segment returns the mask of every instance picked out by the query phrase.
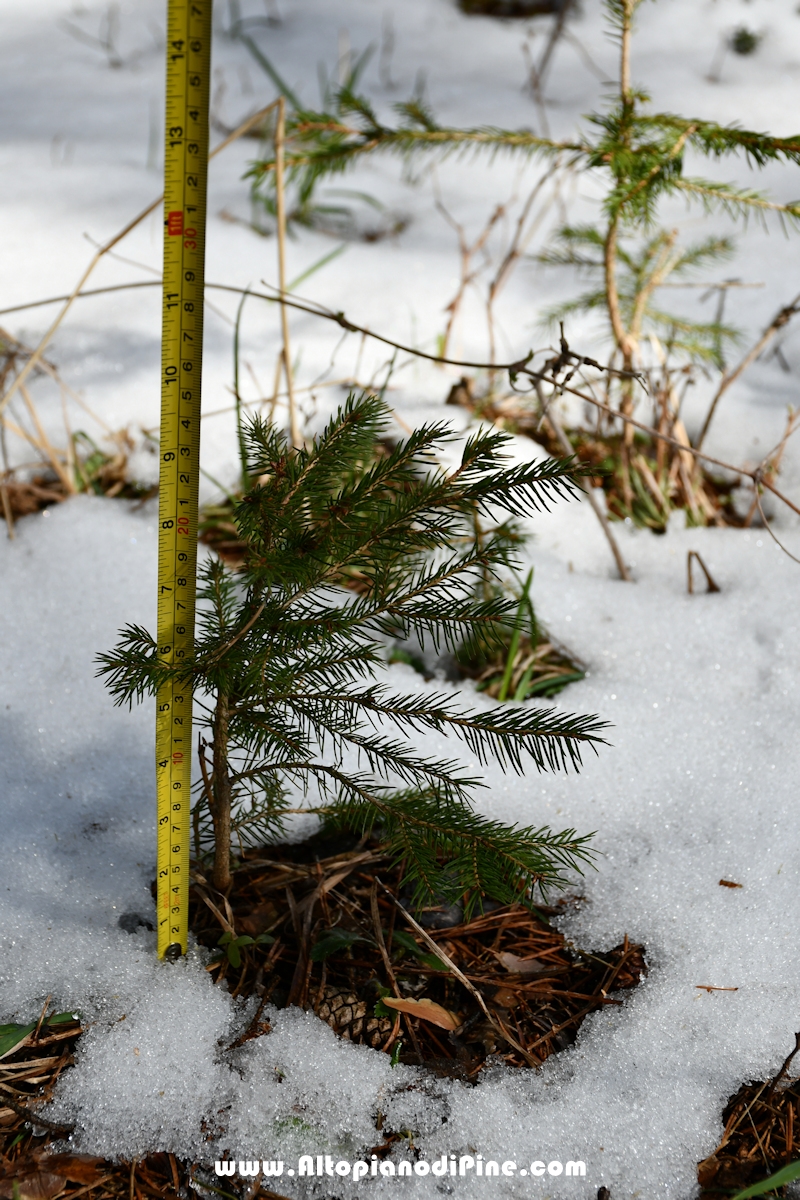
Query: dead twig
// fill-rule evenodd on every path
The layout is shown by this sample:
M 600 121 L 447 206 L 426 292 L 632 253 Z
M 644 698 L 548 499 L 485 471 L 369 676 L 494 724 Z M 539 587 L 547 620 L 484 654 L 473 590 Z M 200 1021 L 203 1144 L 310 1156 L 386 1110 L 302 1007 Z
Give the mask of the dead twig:
M 780 1082 L 787 1074 L 792 1062 L 800 1050 L 800 1032 L 795 1032 L 795 1043 L 794 1047 L 786 1057 L 778 1072 L 773 1079 L 770 1084 L 764 1100 L 765 1104 L 769 1102 L 775 1090 Z
M 699 553 L 693 550 L 689 550 L 687 556 L 687 590 L 690 595 L 694 593 L 694 585 L 692 567 L 693 560 L 696 560 L 705 575 L 707 586 L 706 591 L 709 593 L 720 592 L 721 590 L 714 580 Z
M 214 903 L 201 885 L 206 882 L 204 878 L 196 873 L 192 873 L 192 881 L 197 892 L 200 897 L 219 922 L 225 932 L 229 933 L 234 940 L 237 935 L 233 923 L 221 913 L 219 909 Z
M 448 317 L 442 341 L 442 354 L 446 355 L 455 321 L 467 289 L 475 280 L 481 268 L 472 266 L 473 257 L 483 250 L 496 224 L 505 214 L 507 206 L 501 203 L 496 206 L 483 229 L 472 243 L 468 243 L 463 226 L 453 218 L 444 205 L 437 188 L 435 206 L 445 220 L 456 233 L 459 245 L 460 263 L 460 280 L 458 288 L 452 299 L 445 307 Z M 495 356 L 490 352 L 490 359 Z
M 38 1115 L 25 1106 L 18 1103 L 7 1094 L 9 1090 L 5 1085 L 0 1084 L 3 1095 L 1 1101 L 2 1105 L 6 1106 L 30 1123 L 37 1125 L 51 1132 L 64 1136 L 68 1136 L 73 1133 L 75 1127 L 56 1123 Z
M 598 520 L 612 552 L 621 580 L 631 582 L 632 578 L 623 557 L 618 544 L 611 530 L 608 518 L 594 494 L 593 485 L 589 482 L 582 489 L 592 508 Z M 553 414 L 551 409 L 547 418 L 557 437 L 566 455 L 572 456 L 573 450 L 564 430 Z
M 786 326 L 791 319 L 800 309 L 800 294 L 789 304 L 781 308 L 758 340 L 731 371 L 724 374 L 711 403 L 694 448 L 700 451 L 720 400 L 728 389 L 761 354 L 780 329 Z
M 764 512 L 759 494 L 757 488 L 754 495 L 757 508 L 761 517 L 764 528 L 772 539 L 785 554 L 796 563 L 800 564 L 800 559 L 793 555 L 783 543 L 778 538 L 774 532 Z
M 529 74 L 528 85 L 538 108 L 544 136 L 550 137 L 549 123 L 547 119 L 544 93 L 543 91 L 546 74 L 557 44 L 564 32 L 567 17 L 572 6 L 572 0 L 564 0 L 555 13 L 555 19 L 551 28 L 551 32 L 538 63 L 534 64 L 532 57 L 526 43 L 523 43 L 523 55 L 526 59 Z

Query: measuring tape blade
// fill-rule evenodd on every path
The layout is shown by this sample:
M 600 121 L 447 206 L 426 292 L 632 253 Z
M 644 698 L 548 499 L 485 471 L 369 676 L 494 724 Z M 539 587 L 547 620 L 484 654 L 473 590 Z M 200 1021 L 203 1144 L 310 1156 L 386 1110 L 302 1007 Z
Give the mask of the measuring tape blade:
M 162 662 L 177 666 L 192 659 L 195 613 L 206 208 L 212 0 L 169 0 L 167 22 L 163 296 L 158 559 L 158 652 Z M 173 959 L 187 950 L 192 740 L 192 691 L 190 685 L 170 681 L 158 691 L 156 728 L 157 838 L 157 928 L 159 957 Z

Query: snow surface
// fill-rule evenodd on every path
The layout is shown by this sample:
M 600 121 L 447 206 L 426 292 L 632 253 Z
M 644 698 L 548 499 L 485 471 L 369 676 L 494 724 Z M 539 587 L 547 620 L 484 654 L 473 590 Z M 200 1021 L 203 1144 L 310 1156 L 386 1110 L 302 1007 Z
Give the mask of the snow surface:
M 626 933 L 646 946 L 651 975 L 622 1006 L 587 1018 L 573 1047 L 547 1061 L 541 1073 L 491 1071 L 475 1089 L 390 1065 L 387 1057 L 341 1042 L 315 1017 L 295 1011 L 272 1012 L 273 1034 L 227 1052 L 250 1012 L 211 984 L 198 950 L 174 967 L 156 962 L 152 933 L 118 928 L 122 912 L 152 913 L 149 884 L 154 871 L 152 706 L 116 711 L 94 675 L 93 657 L 126 621 L 155 625 L 156 528 L 154 508 L 84 497 L 19 523 L 15 542 L 0 541 L 0 773 L 0 1020 L 35 1018 L 48 994 L 59 1008 L 79 1008 L 90 1026 L 55 1101 L 59 1119 L 75 1120 L 81 1150 L 130 1156 L 161 1147 L 212 1164 L 215 1157 L 364 1156 L 386 1130 L 411 1130 L 424 1157 L 477 1152 L 494 1159 L 585 1159 L 586 1179 L 381 1179 L 336 1183 L 336 1195 L 384 1194 L 589 1197 L 604 1183 L 616 1200 L 694 1194 L 696 1165 L 720 1140 L 722 1105 L 743 1081 L 773 1072 L 792 1045 L 800 995 L 795 916 L 800 850 L 796 810 L 799 568 L 760 530 L 685 530 L 675 517 L 665 537 L 618 529 L 636 584 L 616 581 L 605 543 L 586 504 L 564 504 L 534 522 L 535 603 L 548 628 L 588 664 L 590 676 L 560 697 L 567 710 L 599 713 L 613 723 L 610 742 L 578 777 L 488 775 L 482 809 L 504 819 L 596 830 L 597 868 L 578 884 L 587 901 L 563 928 L 582 948 L 610 948 Z M 4 0 L 1 87 L 4 112 L 1 296 L 4 305 L 70 290 L 91 251 L 80 235 L 107 238 L 159 191 L 157 152 L 148 156 L 149 127 L 160 111 L 162 5 L 121 4 L 120 69 L 66 31 L 63 19 L 96 33 L 104 10 L 36 0 L 21 8 Z M 440 119 L 536 125 L 536 109 L 522 92 L 524 24 L 465 19 L 445 0 L 370 5 L 364 0 L 278 2 L 285 22 L 258 35 L 290 82 L 317 101 L 309 64 L 335 64 L 344 28 L 356 50 L 380 38 L 393 18 L 395 91 L 381 90 L 376 57 L 366 79 L 383 105 L 410 93 L 419 67 Z M 657 105 L 784 132 L 800 73 L 800 19 L 789 0 L 665 0 L 643 7 L 633 76 L 646 80 Z M 356 241 L 300 289 L 385 332 L 431 347 L 458 277 L 455 236 L 436 213 L 428 176 L 411 187 L 388 160 L 344 181 L 375 193 L 412 221 L 401 236 L 371 245 Z M 50 353 L 91 407 L 113 427 L 157 424 L 158 288 L 79 302 Z M 778 438 L 796 383 L 771 359 L 758 365 L 731 393 L 710 445 L 738 460 L 755 460 Z M 797 289 L 795 242 L 755 230 L 725 273 L 767 286 L 733 293 L 729 313 L 752 336 Z M 497 201 L 515 188 L 517 165 L 498 159 L 493 166 L 455 162 L 436 169 L 443 197 L 474 237 Z M 274 277 L 275 242 L 213 215 L 209 229 L 209 278 L 242 285 Z M 223 37 L 228 10 L 219 3 L 218 110 L 230 126 L 273 94 L 242 47 Z M 500 320 L 515 354 L 528 347 L 540 307 L 567 293 L 571 284 L 524 263 L 504 294 Z M 548 116 L 553 133 L 568 133 L 604 90 L 565 42 L 550 77 Z M 437 414 L 454 375 L 412 364 L 395 374 L 387 397 L 407 423 Z M 250 214 L 241 174 L 254 149 L 239 143 L 213 165 L 211 213 Z M 206 410 L 229 404 L 231 324 L 207 316 Z M 339 336 L 309 318 L 291 318 L 302 384 L 327 368 Z M 278 344 L 274 310 L 250 303 L 244 353 L 268 389 Z M 228 482 L 236 469 L 230 419 L 207 421 L 202 456 L 209 473 Z M 725 59 L 719 85 L 705 79 L 723 34 L 742 22 L 766 34 L 755 57 Z M 589 3 L 573 32 L 609 74 L 614 54 Z M 120 255 L 159 268 L 157 218 L 120 245 Z M 290 247 L 290 273 L 299 273 L 338 243 L 304 232 Z M 722 592 L 686 595 L 687 550 L 700 551 Z M 456 332 L 459 348 L 485 354 L 485 325 L 476 300 Z M 33 342 L 53 309 L 3 317 L 10 331 Z M 146 272 L 114 260 L 97 270 L 96 284 L 146 277 Z M 35 394 L 55 440 L 61 416 L 57 397 L 38 384 Z M 587 218 L 595 185 L 581 179 L 570 202 L 569 219 Z M 325 1184 L 282 1178 L 278 1190 L 294 1197 L 326 1196 Z M 773 168 L 763 181 L 783 200 L 796 195 L 794 174 Z M 722 226 L 678 208 L 673 216 L 688 237 Z M 353 374 L 358 346 L 353 338 L 337 354 L 331 378 Z M 366 347 L 359 378 L 381 377 L 386 352 Z M 790 448 L 782 484 L 798 497 L 797 455 Z M 779 512 L 776 529 L 797 555 L 796 524 Z M 339 401 L 341 389 L 317 390 L 320 414 Z M 790 327 L 782 352 L 793 366 L 799 350 Z M 744 168 L 725 162 L 716 177 L 746 179 Z M 426 686 L 400 666 L 391 669 L 400 685 Z M 211 298 L 230 319 L 236 300 Z M 518 439 L 514 452 L 530 458 L 532 443 Z M 702 413 L 702 387 L 689 415 Z

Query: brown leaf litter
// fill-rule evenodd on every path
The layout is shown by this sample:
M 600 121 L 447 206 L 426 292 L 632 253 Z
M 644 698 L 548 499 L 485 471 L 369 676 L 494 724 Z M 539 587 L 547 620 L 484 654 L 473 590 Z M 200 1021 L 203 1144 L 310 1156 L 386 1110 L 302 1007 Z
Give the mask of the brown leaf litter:
M 795 1033 L 795 1046 L 772 1080 L 747 1082 L 729 1099 L 722 1113 L 724 1132 L 719 1144 L 711 1154 L 698 1164 L 697 1176 L 701 1189 L 701 1200 L 741 1190 L 760 1182 L 790 1163 L 800 1159 L 800 1079 L 788 1081 L 788 1071 L 795 1056 L 800 1050 L 800 1033 Z
M 635 987 L 646 970 L 642 947 L 625 940 L 611 951 L 595 954 L 571 948 L 550 920 L 581 900 L 573 899 L 534 911 L 519 905 L 486 904 L 483 911 L 468 919 L 458 904 L 415 907 L 400 886 L 401 875 L 375 842 L 337 847 L 319 836 L 300 846 L 273 847 L 244 855 L 230 896 L 220 897 L 198 874 L 192 889 L 192 927 L 199 940 L 222 957 L 209 968 L 216 982 L 236 996 L 261 997 L 251 1023 L 232 1046 L 270 1033 L 264 1006 L 296 1004 L 316 1012 L 340 1036 L 447 1077 L 475 1083 L 484 1067 L 496 1061 L 525 1069 L 570 1044 L 588 1013 L 621 1003 L 618 992 Z M 0 1200 L 150 1200 L 184 1200 L 209 1193 L 200 1167 L 159 1152 L 138 1161 L 110 1161 L 68 1151 L 70 1129 L 47 1118 L 47 1104 L 63 1071 L 69 1069 L 82 1027 L 78 1020 L 55 1027 L 42 1022 L 0 1061 Z M 268 934 L 275 941 L 241 944 L 237 968 L 219 945 L 223 919 L 239 938 Z M 248 1183 L 248 1200 L 284 1200 L 255 1179 Z M 316 950 L 326 935 L 335 948 L 326 954 Z M 394 1139 L 390 1135 L 374 1151 L 387 1154 Z M 225 1195 L 239 1189 L 227 1179 Z
M 279 1007 L 293 1004 L 314 1011 L 341 1036 L 393 1054 L 401 1060 L 473 1082 L 489 1060 L 517 1067 L 535 1065 L 572 1042 L 587 1014 L 623 1002 L 614 994 L 636 986 L 646 970 L 642 947 L 625 940 L 607 953 L 589 953 L 570 947 L 549 918 L 564 913 L 574 900 L 549 908 L 485 903 L 484 910 L 467 919 L 459 903 L 415 907 L 402 886 L 402 867 L 393 865 L 377 842 L 334 841 L 320 836 L 300 845 L 245 852 L 230 897 L 217 896 L 203 877 L 195 875 L 190 923 L 199 940 L 211 949 L 232 926 L 238 938 L 269 935 L 271 944 L 241 944 L 235 961 L 221 948 L 208 970 L 236 996 L 258 995 Z

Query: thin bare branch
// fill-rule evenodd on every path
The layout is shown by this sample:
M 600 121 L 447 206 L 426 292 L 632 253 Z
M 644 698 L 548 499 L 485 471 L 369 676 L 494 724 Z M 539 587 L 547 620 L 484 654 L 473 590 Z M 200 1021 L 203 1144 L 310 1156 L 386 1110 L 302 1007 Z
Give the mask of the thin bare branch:
M 632 578 L 623 557 L 618 544 L 611 530 L 608 518 L 594 494 L 594 489 L 589 481 L 583 490 L 601 526 L 603 532 L 608 542 L 620 576 L 623 581 L 631 582 Z M 572 456 L 573 449 L 562 427 L 551 410 L 547 418 L 567 456 Z
M 31 355 L 0 400 L 0 414 L 4 410 L 10 400 L 38 364 L 46 348 L 62 323 L 77 296 L 101 259 L 121 241 L 151 213 L 156 210 L 163 200 L 163 192 L 108 241 L 98 249 L 59 313 L 48 329 Z M 209 154 L 209 161 L 229 145 L 249 131 L 258 121 L 263 119 L 279 102 L 275 101 L 246 120 Z
M 733 369 L 723 375 L 711 403 L 696 443 L 696 449 L 700 451 L 720 400 L 728 389 L 761 354 L 777 333 L 788 324 L 791 319 L 800 309 L 800 293 L 789 304 L 780 309 L 758 340 Z
M 523 375 L 530 379 L 551 384 L 561 393 L 573 395 L 587 402 L 606 415 L 623 422 L 699 460 L 759 482 L 799 516 L 800 508 L 763 476 L 758 469 L 754 470 L 722 460 L 618 411 L 585 391 L 534 370 L 528 365 L 530 358 L 513 363 L 500 364 L 482 361 L 453 359 L 425 352 L 398 342 L 348 320 L 343 312 L 335 313 L 321 306 L 285 296 L 269 295 L 250 290 L 248 294 L 268 302 L 277 302 L 318 317 L 334 322 L 346 331 L 361 334 L 363 338 L 371 338 L 405 353 L 434 363 L 489 371 L 506 370 L 515 375 Z M 621 378 L 642 379 L 636 372 L 619 371 L 585 360 L 598 369 Z M 246 290 L 232 285 L 207 282 L 205 287 L 240 295 Z M 107 289 L 96 289 L 96 294 Z M 120 290 L 116 287 L 106 290 Z

